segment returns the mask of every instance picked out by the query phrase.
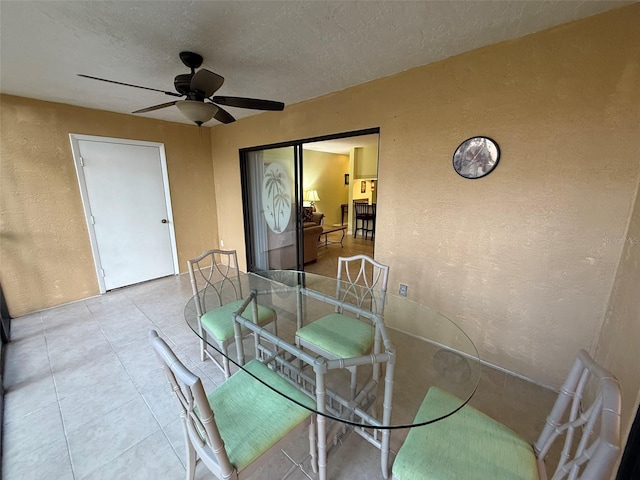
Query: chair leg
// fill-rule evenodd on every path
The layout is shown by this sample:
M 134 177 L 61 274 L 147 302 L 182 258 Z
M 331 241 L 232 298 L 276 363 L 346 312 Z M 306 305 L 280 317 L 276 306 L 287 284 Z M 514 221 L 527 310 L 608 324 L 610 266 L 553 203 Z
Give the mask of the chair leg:
M 184 433 L 186 448 L 186 480 L 194 480 L 195 476 L 195 471 L 197 463 L 197 454 L 195 449 L 192 444 L 188 434 L 186 424 L 183 416 L 183 423 Z
M 373 241 L 374 236 L 375 232 L 375 223 L 372 219 L 368 219 L 366 220 L 365 239 L 368 239 L 369 234 L 371 234 L 371 240 Z
M 316 415 L 312 414 L 310 418 L 309 433 L 309 446 L 311 458 L 311 466 L 314 473 L 318 473 L 318 465 L 317 444 L 316 421 Z
M 200 357 L 202 362 L 204 362 L 206 358 L 205 352 L 206 346 L 206 344 L 204 340 L 202 338 L 200 341 Z
M 318 425 L 317 433 L 318 443 L 317 442 L 318 457 L 317 461 L 318 465 L 318 476 L 319 480 L 327 480 L 326 472 L 327 462 L 327 456 L 326 435 L 327 435 L 325 422 L 327 421 L 323 415 L 317 415 L 317 419 Z
M 200 344 L 200 357 L 202 362 L 204 362 L 206 358 L 205 350 L 206 348 L 206 333 L 202 326 L 199 319 L 198 321 L 199 328 Z
M 223 365 L 223 369 L 225 377 L 225 379 L 229 379 L 230 375 L 230 371 L 228 355 L 228 350 L 227 346 L 222 346 L 222 351 L 223 353 L 222 357 Z
M 381 466 L 382 474 L 384 479 L 389 479 L 389 461 L 390 439 L 390 430 L 386 429 L 382 431 L 381 454 Z
M 351 373 L 351 381 L 350 385 L 351 393 L 351 401 L 355 400 L 357 389 L 357 367 L 350 367 L 349 369 Z

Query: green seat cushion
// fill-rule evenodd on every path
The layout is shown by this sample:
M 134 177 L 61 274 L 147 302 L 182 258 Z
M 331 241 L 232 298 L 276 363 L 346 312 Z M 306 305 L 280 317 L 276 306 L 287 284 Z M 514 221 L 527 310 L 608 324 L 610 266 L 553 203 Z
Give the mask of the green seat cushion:
M 374 329 L 372 325 L 355 318 L 336 313 L 321 318 L 298 330 L 296 336 L 316 346 L 338 358 L 348 358 L 366 355 L 372 347 L 374 336 Z
M 450 416 L 435 423 L 411 429 L 394 462 L 392 469 L 395 478 L 399 480 L 535 480 L 539 479 L 535 455 L 531 446 L 513 431 L 470 406 L 466 405 L 462 409 Z M 433 386 L 428 392 L 416 415 L 416 420 L 434 418 L 437 414 L 442 415 L 460 405 L 461 400 Z
M 294 403 L 256 380 L 243 370 L 239 370 L 207 396 L 231 463 L 240 471 L 250 464 L 309 416 L 312 412 Z M 315 402 L 256 359 L 245 364 L 245 369 L 275 388 L 312 409 L 316 406 Z
M 216 308 L 205 313 L 201 318 L 201 322 L 212 335 L 218 340 L 222 342 L 234 336 L 234 328 L 232 314 L 242 306 L 244 300 L 238 300 Z M 275 318 L 275 311 L 269 307 L 258 305 L 258 325 L 263 326 L 271 321 Z M 242 316 L 246 319 L 253 321 L 253 309 L 251 303 L 245 310 Z M 247 330 L 244 326 L 242 330 Z

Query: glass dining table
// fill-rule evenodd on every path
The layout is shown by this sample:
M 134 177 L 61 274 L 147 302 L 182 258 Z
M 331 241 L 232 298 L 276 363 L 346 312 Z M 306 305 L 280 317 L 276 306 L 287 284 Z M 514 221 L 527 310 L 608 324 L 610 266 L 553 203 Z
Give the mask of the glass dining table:
M 319 478 L 325 480 L 327 444 L 334 443 L 349 430 L 361 435 L 381 451 L 381 467 L 384 478 L 388 478 L 390 430 L 414 428 L 439 421 L 455 413 L 471 399 L 479 383 L 481 367 L 477 349 L 465 332 L 449 319 L 433 310 L 403 297 L 372 291 L 368 287 L 314 274 L 288 270 L 237 274 L 233 279 L 213 280 L 188 301 L 184 313 L 186 322 L 196 335 L 206 342 L 207 347 L 222 356 L 223 352 L 199 320 L 206 312 L 239 300 L 243 300 L 232 314 L 235 342 L 228 350 L 228 361 L 240 370 L 252 359 L 259 359 L 313 401 L 308 405 L 288 396 L 287 390 L 255 376 L 247 369 L 248 374 L 291 401 L 313 411 L 317 416 L 317 435 Z M 349 358 L 325 358 L 301 347 L 296 332 L 306 325 L 335 312 L 356 318 L 371 325 L 371 353 Z M 433 413 L 420 408 L 429 388 L 444 390 L 457 399 L 444 409 Z M 257 312 L 257 305 L 273 308 L 276 320 L 262 327 L 251 321 L 248 312 Z M 353 391 L 349 367 L 357 367 L 357 389 Z

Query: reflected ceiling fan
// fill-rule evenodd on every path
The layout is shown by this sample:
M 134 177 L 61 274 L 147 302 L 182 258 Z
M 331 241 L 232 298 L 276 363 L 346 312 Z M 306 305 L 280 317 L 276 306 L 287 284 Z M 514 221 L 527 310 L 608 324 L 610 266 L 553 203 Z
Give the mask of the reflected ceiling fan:
M 236 121 L 233 116 L 219 105 L 259 110 L 280 111 L 284 110 L 284 103 L 274 101 L 241 97 L 217 96 L 212 96 L 224 83 L 224 77 L 205 69 L 194 71 L 202 65 L 203 57 L 196 53 L 184 51 L 179 54 L 181 60 L 187 67 L 191 69 L 191 73 L 177 75 L 174 80 L 174 86 L 177 92 L 168 91 L 80 74 L 77 76 L 131 87 L 160 92 L 170 96 L 186 98 L 182 100 L 177 100 L 137 110 L 131 113 L 144 113 L 176 105 L 183 115 L 199 126 L 214 118 L 220 122 L 226 124 Z

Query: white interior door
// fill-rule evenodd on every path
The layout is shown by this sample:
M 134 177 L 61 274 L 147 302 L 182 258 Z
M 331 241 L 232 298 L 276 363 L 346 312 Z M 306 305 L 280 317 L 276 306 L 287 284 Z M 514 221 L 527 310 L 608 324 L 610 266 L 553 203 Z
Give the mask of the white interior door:
M 178 271 L 164 150 L 162 144 L 72 135 L 71 139 L 99 280 L 102 292 L 148 280 L 174 274 Z

